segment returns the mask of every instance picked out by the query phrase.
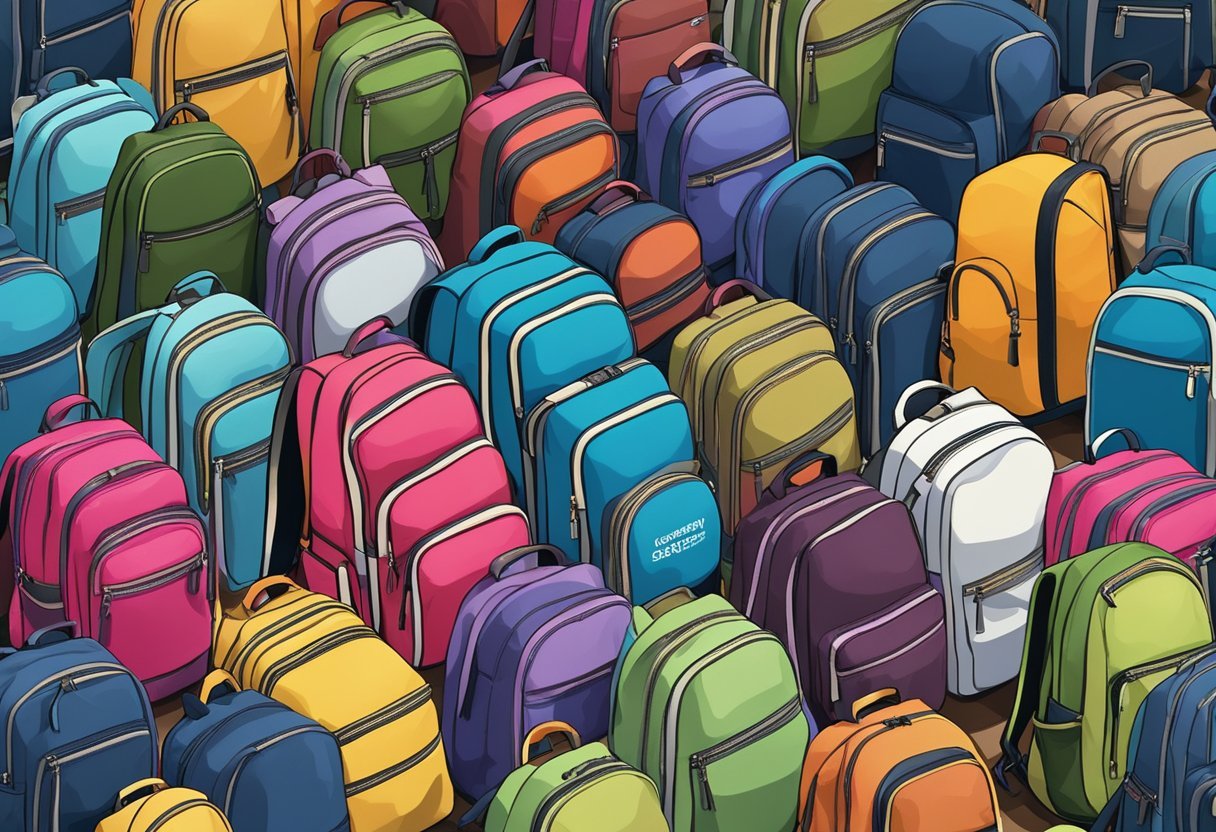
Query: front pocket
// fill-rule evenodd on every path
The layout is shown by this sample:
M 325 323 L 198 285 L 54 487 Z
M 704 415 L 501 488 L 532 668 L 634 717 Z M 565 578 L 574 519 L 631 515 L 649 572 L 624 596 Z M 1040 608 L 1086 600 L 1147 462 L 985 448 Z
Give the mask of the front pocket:
M 878 133 L 876 157 L 877 175 L 880 179 L 905 186 L 920 198 L 926 209 L 953 221 L 957 216 L 965 187 L 979 173 L 976 147 L 973 142 L 948 141 L 891 125 L 882 124 Z
M 154 775 L 156 755 L 155 742 L 147 723 L 130 722 L 55 749 L 38 762 L 34 781 L 26 787 L 32 787 L 32 820 L 29 832 L 57 832 L 61 829 L 84 829 L 94 827 L 100 816 L 98 808 L 112 805 L 116 793 L 136 780 Z
M 268 463 L 270 442 L 269 438 L 249 446 L 215 458 L 210 493 L 213 498 L 210 505 L 211 529 L 216 563 L 231 590 L 244 588 L 265 574 L 271 574 L 272 564 L 263 563 L 265 528 Z
M 634 132 L 637 128 L 637 112 L 644 88 L 651 79 L 665 74 L 672 59 L 691 47 L 706 41 L 710 36 L 708 19 L 702 15 L 650 32 L 612 38 L 610 42 L 610 66 L 607 80 L 611 104 L 609 118 L 611 126 L 619 132 Z
M 1048 699 L 1048 710 L 1053 711 L 1050 722 L 1036 715 L 1032 720 L 1033 731 L 1028 766 L 1028 778 L 1036 795 L 1041 799 L 1048 798 L 1050 809 L 1058 814 L 1076 818 L 1093 817 L 1097 810 L 1085 802 L 1084 767 L 1081 756 L 1083 724 L 1082 716 Z
M 1193 45 L 1192 6 L 1133 4 L 1104 5 L 1098 12 L 1099 18 L 1096 28 L 1100 38 L 1106 41 L 1099 49 L 1103 57 L 1102 63 L 1091 68 L 1095 72 L 1120 60 L 1135 59 L 1149 62 L 1153 67 L 1154 87 L 1178 93 L 1184 92 L 1191 84 L 1190 67 Z
M 77 305 L 82 311 L 87 307 L 95 279 L 94 273 L 98 254 L 98 244 L 101 234 L 102 209 L 105 197 L 105 189 L 57 202 L 54 207 L 55 223 L 51 231 L 53 238 L 47 253 L 47 259 L 68 281 L 77 297 Z
M 56 69 L 81 64 L 81 56 L 87 55 L 89 73 L 95 78 L 113 78 L 129 75 L 131 63 L 131 15 L 128 2 L 94 14 L 88 14 L 93 4 L 78 3 L 67 0 L 53 4 L 46 0 L 40 2 L 39 38 L 30 58 L 30 78 L 35 80 Z M 82 13 L 89 16 L 83 20 L 78 19 Z
M 1043 567 L 1043 550 L 1038 548 L 1024 558 L 1004 569 L 962 586 L 960 592 L 961 616 L 955 619 L 955 638 L 966 642 L 966 650 L 970 653 L 972 678 L 976 689 L 984 690 L 1004 682 L 1016 674 L 1021 655 L 1030 596 L 1036 579 Z M 955 642 L 956 653 L 962 653 L 963 647 Z M 964 675 L 965 667 L 960 663 L 959 674 Z
M 429 145 L 385 154 L 376 158 L 373 163 L 383 166 L 389 174 L 396 190 L 420 217 L 426 219 L 439 219 L 446 209 L 458 132 L 451 132 Z M 418 167 L 420 162 L 422 167 L 419 174 Z
M 1108 686 L 1108 709 L 1110 719 L 1106 727 L 1106 762 L 1107 792 L 1111 792 L 1122 778 L 1126 769 L 1130 738 L 1133 722 L 1144 700 L 1155 687 L 1178 670 L 1179 666 L 1193 655 L 1194 650 L 1144 663 L 1122 671 L 1112 677 Z

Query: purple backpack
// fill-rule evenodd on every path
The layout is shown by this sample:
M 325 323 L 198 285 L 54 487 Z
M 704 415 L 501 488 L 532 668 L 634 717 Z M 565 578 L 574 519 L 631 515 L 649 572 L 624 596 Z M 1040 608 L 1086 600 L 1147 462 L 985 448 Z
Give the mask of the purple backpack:
M 788 472 L 767 490 L 758 506 L 738 525 L 730 593 L 730 602 L 758 625 L 777 633 L 791 654 L 800 686 L 818 723 L 851 718 L 853 701 L 882 688 L 896 688 L 905 700 L 918 698 L 936 710 L 944 701 L 947 670 L 943 599 L 928 580 L 915 528 L 905 505 L 884 495 L 856 474 L 834 475 L 834 462 L 824 457 L 823 478 L 795 487 Z M 799 459 L 786 472 L 806 470 L 806 459 Z
M 384 168 L 377 165 L 353 172 L 335 151 L 322 149 L 306 155 L 296 167 L 291 194 L 271 204 L 266 213 L 271 228 L 267 259 L 265 312 L 285 333 L 300 364 L 342 349 L 355 329 L 378 317 L 388 317 L 395 327 L 405 321 L 415 292 L 444 270 L 440 252 L 423 224 L 395 190 Z
M 566 566 L 563 554 L 552 546 L 538 545 L 516 549 L 499 556 L 462 602 L 448 651 L 443 699 L 442 732 L 452 778 L 458 790 L 474 800 L 485 796 L 519 765 L 523 746 L 532 729 L 546 722 L 561 721 L 570 725 L 584 738 L 607 736 L 613 672 L 631 617 L 630 602 L 606 589 L 601 572 L 589 563 Z
M 638 111 L 638 185 L 661 203 L 690 217 L 702 237 L 704 260 L 718 281 L 734 276 L 735 220 L 751 191 L 795 160 L 788 110 L 776 92 L 737 65 L 736 59 L 720 45 L 705 43 L 690 48 L 672 63 L 666 75 L 653 78 L 645 87 Z

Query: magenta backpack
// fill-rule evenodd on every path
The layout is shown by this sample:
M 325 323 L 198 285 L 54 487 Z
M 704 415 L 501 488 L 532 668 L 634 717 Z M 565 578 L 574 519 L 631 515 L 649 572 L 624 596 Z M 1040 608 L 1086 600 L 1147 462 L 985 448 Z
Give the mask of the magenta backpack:
M 98 640 L 144 683 L 153 701 L 173 694 L 201 679 L 207 667 L 212 621 L 206 537 L 200 520 L 189 507 L 182 477 L 153 451 L 139 432 L 121 420 L 100 418 L 67 423 L 68 414 L 78 406 L 97 410 L 92 400 L 73 394 L 52 404 L 46 412 L 41 433 L 12 452 L 0 474 L 0 533 L 11 543 L 17 586 L 10 605 L 9 637 L 17 645 L 43 627 L 74 621 L 77 635 Z
M 275 422 L 270 464 L 277 478 L 271 546 L 302 547 L 302 576 L 308 588 L 348 604 L 413 666 L 443 662 L 460 602 L 496 556 L 530 541 L 526 515 L 513 504 L 502 457 L 486 438 L 471 394 L 451 371 L 430 359 L 410 342 L 387 333 L 390 322 L 382 317 L 357 329 L 341 352 L 322 356 L 297 369 L 285 384 Z

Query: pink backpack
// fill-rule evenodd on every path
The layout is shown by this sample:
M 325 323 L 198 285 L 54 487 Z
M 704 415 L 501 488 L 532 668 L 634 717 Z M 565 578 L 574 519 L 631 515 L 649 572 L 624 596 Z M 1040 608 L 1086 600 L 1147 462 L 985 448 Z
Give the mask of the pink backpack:
M 274 520 L 271 546 L 302 546 L 302 577 L 310 589 L 347 603 L 412 665 L 421 666 L 443 662 L 460 602 L 497 555 L 530 542 L 526 515 L 513 505 L 503 460 L 484 434 L 478 411 L 468 390 L 452 372 L 428 358 L 412 343 L 389 334 L 390 321 L 380 317 L 353 332 L 343 352 L 322 356 L 296 370 L 283 389 L 272 444 L 271 469 L 277 472 L 277 516 Z
M 16 449 L 7 459 L 0 477 L 0 532 L 12 546 L 17 586 L 10 604 L 9 632 L 12 644 L 22 644 L 33 632 L 50 625 L 74 622 L 77 635 L 98 640 L 142 680 L 154 701 L 177 692 L 201 679 L 207 667 L 212 621 L 206 535 L 199 519 L 189 507 L 182 477 L 153 451 L 138 431 L 119 419 L 97 419 L 67 423 L 68 414 L 77 407 L 98 408 L 83 395 L 71 395 L 52 404 L 45 413 L 42 433 Z
M 1161 547 L 1201 571 L 1210 556 L 1211 545 L 1216 533 L 1216 481 L 1205 476 L 1177 454 L 1164 450 L 1142 450 L 1133 431 L 1115 428 L 1099 436 L 1085 452 L 1084 459 L 1058 471 L 1053 478 L 1047 506 L 1045 534 L 1046 566 L 1109 544 L 1125 542 L 1145 542 Z M 1119 434 L 1129 447 L 1097 459 L 1101 446 Z

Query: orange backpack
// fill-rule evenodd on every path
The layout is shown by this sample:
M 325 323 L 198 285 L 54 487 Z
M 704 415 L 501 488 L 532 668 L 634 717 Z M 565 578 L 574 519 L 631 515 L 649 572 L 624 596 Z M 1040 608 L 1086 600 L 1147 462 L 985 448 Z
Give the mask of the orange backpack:
M 970 832 L 1001 829 L 1000 815 L 992 778 L 967 734 L 919 700 L 899 701 L 896 691 L 888 688 L 858 700 L 853 707 L 854 721 L 836 723 L 822 730 L 811 742 L 803 767 L 799 808 L 800 832 L 834 832 L 839 829 L 867 830 L 874 829 L 903 832 Z

